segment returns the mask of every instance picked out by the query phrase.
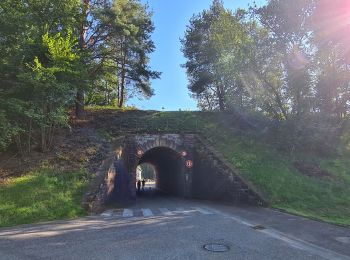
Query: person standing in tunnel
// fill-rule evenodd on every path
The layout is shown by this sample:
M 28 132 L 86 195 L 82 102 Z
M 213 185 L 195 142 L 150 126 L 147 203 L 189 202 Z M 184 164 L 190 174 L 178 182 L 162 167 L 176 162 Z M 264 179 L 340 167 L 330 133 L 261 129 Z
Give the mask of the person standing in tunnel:
M 137 190 L 139 194 L 140 192 L 141 184 L 141 180 L 138 180 L 137 183 Z
M 142 191 L 144 191 L 145 185 L 145 179 L 143 179 L 142 182 Z

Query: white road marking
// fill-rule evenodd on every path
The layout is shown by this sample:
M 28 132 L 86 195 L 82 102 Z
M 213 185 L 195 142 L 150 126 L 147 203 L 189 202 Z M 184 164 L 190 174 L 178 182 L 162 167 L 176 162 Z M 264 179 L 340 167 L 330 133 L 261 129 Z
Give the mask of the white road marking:
M 175 214 L 166 208 L 160 208 L 158 209 L 162 212 L 161 213 L 167 216 L 171 216 Z
M 342 243 L 346 244 L 350 244 L 350 237 L 336 237 L 335 240 Z
M 180 207 L 181 208 L 176 208 L 175 212 L 174 210 L 175 213 L 180 214 L 184 212 L 184 208 Z
M 195 211 L 191 209 L 187 210 L 189 209 L 185 210 L 184 208 L 180 207 L 181 208 L 176 208 L 176 211 L 175 212 L 179 214 L 183 214 L 187 215 L 194 212 Z
M 111 217 L 113 214 L 113 210 L 108 210 L 104 212 L 100 215 L 103 217 Z
M 316 255 L 329 260 L 350 260 L 350 257 L 346 256 L 325 248 L 323 248 L 308 242 L 280 232 L 271 228 L 267 227 L 268 229 L 258 230 L 257 231 L 284 242 L 290 246 L 307 252 L 313 255 Z M 209 210 L 215 213 L 224 217 L 229 218 L 243 225 L 251 227 L 255 226 L 258 224 L 249 222 L 239 217 L 235 216 L 210 208 Z
M 265 229 L 267 230 L 261 230 L 260 232 L 264 233 L 270 236 L 283 241 L 295 248 L 305 251 L 314 255 L 317 255 L 326 259 L 333 260 L 350 260 L 350 257 L 346 256 L 325 248 L 320 247 L 311 243 L 307 242 L 297 238 L 292 237 L 288 235 L 282 233 L 276 230 L 270 229 L 271 230 Z
M 123 212 L 122 216 L 125 218 L 128 217 L 133 217 L 133 211 L 129 209 L 124 209 Z
M 214 214 L 214 213 L 208 210 L 198 207 L 193 207 L 194 210 L 200 212 L 202 214 L 209 215 Z
M 142 212 L 144 217 L 149 217 L 153 216 L 153 214 L 151 210 L 149 209 L 141 209 Z

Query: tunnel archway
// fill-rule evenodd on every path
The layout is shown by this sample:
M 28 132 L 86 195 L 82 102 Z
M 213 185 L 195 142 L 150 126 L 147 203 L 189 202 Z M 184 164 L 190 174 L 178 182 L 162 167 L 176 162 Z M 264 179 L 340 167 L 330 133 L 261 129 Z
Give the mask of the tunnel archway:
M 184 181 L 185 183 L 184 166 L 183 157 L 179 153 L 172 149 L 168 147 L 158 146 L 160 147 L 155 147 L 148 150 L 140 157 L 138 161 L 138 165 L 146 163 L 153 165 L 156 171 L 156 189 L 160 192 L 166 194 L 178 196 L 183 196 L 185 192 Z
M 231 167 L 210 144 L 193 134 L 142 134 L 124 136 L 117 140 L 114 149 L 99 167 L 88 191 L 84 196 L 83 205 L 89 212 L 99 212 L 110 202 L 127 203 L 134 202 L 137 197 L 136 192 L 137 166 L 144 163 L 149 163 L 155 166 L 158 174 L 158 188 L 169 194 L 177 195 L 184 198 L 217 199 L 223 198 L 240 203 L 247 203 L 255 205 L 267 205 L 262 195 L 257 192 L 251 184 L 243 179 L 238 171 Z

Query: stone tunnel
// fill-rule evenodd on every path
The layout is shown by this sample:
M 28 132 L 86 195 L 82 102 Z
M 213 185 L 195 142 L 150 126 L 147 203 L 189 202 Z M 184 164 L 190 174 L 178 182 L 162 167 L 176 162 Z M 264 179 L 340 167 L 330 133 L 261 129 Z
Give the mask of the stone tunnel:
M 83 207 L 92 212 L 98 212 L 103 210 L 108 203 L 118 202 L 123 204 L 132 202 L 136 200 L 136 174 L 137 166 L 143 163 L 148 163 L 154 166 L 157 174 L 157 189 L 168 194 L 184 198 L 191 198 L 211 200 L 221 200 L 239 203 L 258 205 L 264 205 L 265 201 L 252 184 L 242 178 L 238 171 L 231 166 L 213 147 L 198 136 L 193 134 L 144 134 L 121 137 L 116 142 L 114 151 L 103 162 L 90 186 L 89 190 L 83 200 Z

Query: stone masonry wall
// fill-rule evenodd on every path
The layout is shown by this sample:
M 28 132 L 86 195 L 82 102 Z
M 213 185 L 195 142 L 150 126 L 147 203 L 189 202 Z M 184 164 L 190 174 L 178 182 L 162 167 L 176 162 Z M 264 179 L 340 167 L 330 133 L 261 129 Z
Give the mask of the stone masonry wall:
M 267 205 L 261 194 L 256 191 L 252 184 L 242 178 L 240 173 L 229 164 L 223 156 L 219 153 L 207 142 L 197 136 L 197 141 L 195 147 L 194 157 L 195 165 L 194 163 L 193 184 L 193 198 L 212 200 L 218 200 L 232 202 L 236 204 L 246 204 L 262 206 Z
M 114 199 L 115 197 L 116 180 L 118 167 L 116 167 L 116 163 L 120 162 L 123 166 L 122 156 L 125 138 L 120 136 L 115 142 L 113 146 L 114 148 L 108 155 L 106 159 L 102 162 L 100 166 L 96 172 L 94 177 L 91 181 L 86 193 L 84 194 L 82 202 L 82 207 L 89 212 L 100 212 L 104 210 L 106 204 Z

